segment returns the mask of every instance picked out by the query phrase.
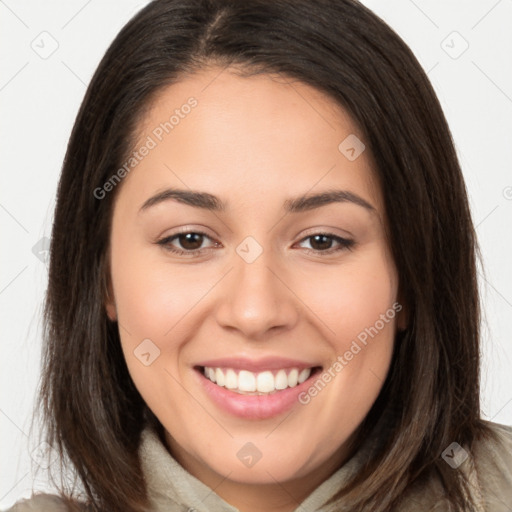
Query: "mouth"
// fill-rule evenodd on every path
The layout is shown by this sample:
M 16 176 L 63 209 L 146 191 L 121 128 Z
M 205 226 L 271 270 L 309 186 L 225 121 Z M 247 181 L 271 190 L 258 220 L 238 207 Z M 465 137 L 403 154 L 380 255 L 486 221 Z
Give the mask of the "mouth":
M 291 366 L 286 365 L 272 368 L 252 365 L 252 370 L 247 369 L 247 365 L 238 364 L 229 366 L 216 362 L 194 366 L 195 373 L 199 384 L 209 401 L 223 413 L 247 420 L 260 420 L 272 418 L 289 411 L 295 407 L 304 407 L 299 400 L 299 396 L 310 386 L 322 370 L 322 366 L 310 366 L 302 363 Z
M 235 368 L 204 366 L 196 366 L 195 369 L 211 382 L 235 393 L 252 396 L 262 396 L 274 394 L 287 389 L 294 388 L 303 383 L 321 371 L 321 367 L 317 366 L 302 368 L 285 368 L 255 372 L 243 369 Z

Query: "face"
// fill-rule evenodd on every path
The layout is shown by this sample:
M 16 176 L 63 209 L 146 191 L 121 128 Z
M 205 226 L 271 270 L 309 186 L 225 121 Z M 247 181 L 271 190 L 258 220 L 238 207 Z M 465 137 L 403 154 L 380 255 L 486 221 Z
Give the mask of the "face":
M 207 69 L 165 89 L 156 99 L 139 127 L 136 159 L 116 191 L 109 252 L 112 291 L 106 312 L 118 322 L 123 351 L 131 377 L 146 403 L 164 426 L 169 449 L 181 464 L 206 483 L 221 475 L 236 483 L 271 484 L 277 481 L 314 481 L 330 473 L 346 458 L 351 438 L 379 394 L 390 365 L 394 336 L 401 317 L 396 306 L 398 286 L 397 274 L 385 236 L 385 213 L 369 150 L 363 150 L 364 137 L 345 112 L 329 98 L 310 86 L 269 75 L 241 78 L 229 70 Z

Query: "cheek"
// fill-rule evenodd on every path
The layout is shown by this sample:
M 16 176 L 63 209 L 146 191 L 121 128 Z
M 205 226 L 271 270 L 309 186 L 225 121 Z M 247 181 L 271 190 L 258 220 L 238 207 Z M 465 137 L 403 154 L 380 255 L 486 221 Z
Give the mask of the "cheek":
M 323 273 L 318 271 L 303 281 L 308 299 L 307 303 L 311 310 L 315 312 L 326 328 L 326 333 L 337 353 L 342 354 L 349 349 L 352 340 L 359 339 L 363 341 L 369 330 L 376 336 L 393 338 L 396 313 L 392 307 L 396 300 L 397 288 L 396 272 L 392 263 L 384 252 L 375 248 L 360 255 L 334 271 L 330 269 Z M 383 324 L 382 315 L 386 316 Z M 375 334 L 374 326 L 379 332 Z
M 207 279 L 194 277 L 194 273 L 180 269 L 178 265 L 166 265 L 162 258 L 154 248 L 143 248 L 132 251 L 128 256 L 122 256 L 122 244 L 118 244 L 118 250 L 112 252 L 112 274 L 118 319 L 120 325 L 127 332 L 133 333 L 139 338 L 131 340 L 134 344 L 141 337 L 157 340 L 173 337 L 180 331 L 181 321 L 198 301 L 215 282 L 215 276 L 211 276 Z
M 112 246 L 111 263 L 112 278 L 121 345 L 129 372 L 136 386 L 148 404 L 163 399 L 166 387 L 175 385 L 169 374 L 176 375 L 179 363 L 180 347 L 187 341 L 187 314 L 198 300 L 205 292 L 206 285 L 199 280 L 191 279 L 190 273 L 181 272 L 176 266 L 166 265 L 156 261 L 154 248 L 129 246 L 126 240 L 131 237 L 119 237 Z
M 340 425 L 345 424 L 345 433 L 355 428 L 367 413 L 376 399 L 385 380 L 391 360 L 396 329 L 396 316 L 402 307 L 396 302 L 397 284 L 395 270 L 390 260 L 379 251 L 374 251 L 346 266 L 342 271 L 330 273 L 329 278 L 320 281 L 314 290 L 310 287 L 308 306 L 314 311 L 328 329 L 324 329 L 331 348 L 330 361 L 318 378 L 302 397 L 302 403 L 308 404 L 315 409 L 315 418 L 332 426 L 334 437 L 341 435 Z
M 214 275 L 211 279 L 212 283 L 206 283 L 200 279 L 194 279 L 190 272 L 183 272 L 175 265 L 165 265 L 160 256 L 159 261 L 155 261 L 155 251 L 144 248 L 125 252 L 121 242 L 112 251 L 112 276 L 121 344 L 129 372 L 139 392 L 152 410 L 162 414 L 162 406 L 176 408 L 188 398 L 176 381 L 180 379 L 180 361 L 181 350 L 189 338 L 192 330 L 189 321 L 193 307 L 212 285 Z

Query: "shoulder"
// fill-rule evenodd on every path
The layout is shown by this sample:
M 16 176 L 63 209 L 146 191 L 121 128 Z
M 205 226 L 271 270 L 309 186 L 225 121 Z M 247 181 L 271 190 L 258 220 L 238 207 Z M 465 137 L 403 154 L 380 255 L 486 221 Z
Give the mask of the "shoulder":
M 479 473 L 484 473 L 487 471 L 497 472 L 505 478 L 512 479 L 512 426 L 495 423 L 488 421 L 483 422 L 489 432 L 479 438 L 474 444 L 472 450 L 476 465 Z
M 486 511 L 502 510 L 503 506 L 512 504 L 512 426 L 504 425 L 487 421 L 483 421 L 489 432 L 482 436 L 474 444 L 471 450 L 477 477 L 483 500 L 486 505 Z
M 17 502 L 10 508 L 3 512 L 70 512 L 71 509 L 63 499 L 57 495 L 47 494 L 36 494 L 30 498 L 21 500 Z M 77 505 L 76 510 L 86 510 L 84 505 L 76 502 Z
M 482 420 L 484 427 L 479 438 L 474 441 L 471 447 L 465 446 L 454 446 L 440 455 L 453 471 L 460 471 L 468 482 L 471 498 L 476 505 L 475 512 L 512 512 L 510 505 L 512 501 L 512 427 Z M 399 508 L 400 512 L 422 511 L 435 512 L 447 512 L 453 510 L 447 498 L 441 480 L 436 476 L 432 475 L 425 480 L 418 481 L 404 496 Z

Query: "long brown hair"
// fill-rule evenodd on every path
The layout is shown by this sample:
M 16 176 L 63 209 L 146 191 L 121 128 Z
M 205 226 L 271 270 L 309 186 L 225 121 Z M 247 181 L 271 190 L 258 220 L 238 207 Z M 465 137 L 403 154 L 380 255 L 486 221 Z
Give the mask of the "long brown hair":
M 149 423 L 159 424 L 132 383 L 122 352 L 117 324 L 108 320 L 104 305 L 109 270 L 107 254 L 113 203 L 119 188 L 100 199 L 93 193 L 117 171 L 133 148 L 138 124 L 157 91 L 206 66 L 234 66 L 245 76 L 271 72 L 302 81 L 324 92 L 345 109 L 360 128 L 373 158 L 385 201 L 391 248 L 399 275 L 401 296 L 408 312 L 408 329 L 396 339 L 392 364 L 381 394 L 363 423 L 359 443 L 386 407 L 393 407 L 393 429 L 382 450 L 337 497 L 345 496 L 354 511 L 391 511 L 412 485 L 432 477 L 438 478 L 455 510 L 471 510 L 472 504 L 464 497 L 465 479 L 440 458 L 442 451 L 454 441 L 469 447 L 488 430 L 480 419 L 479 390 L 479 336 L 480 314 L 476 274 L 477 245 L 464 182 L 447 123 L 429 80 L 407 45 L 381 19 L 355 0 L 155 0 L 142 9 L 120 32 L 104 56 L 89 85 L 70 138 L 59 184 L 50 251 L 49 278 L 45 310 L 45 338 L 40 403 L 49 443 L 58 451 L 62 465 L 76 474 L 92 507 L 109 512 L 147 511 L 147 495 L 137 452 L 142 429 Z

